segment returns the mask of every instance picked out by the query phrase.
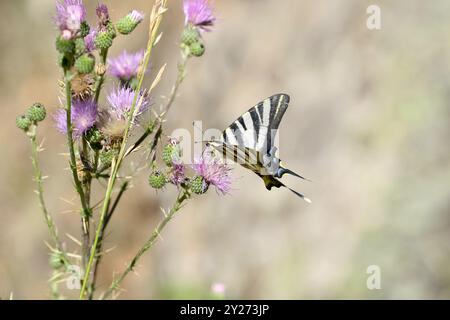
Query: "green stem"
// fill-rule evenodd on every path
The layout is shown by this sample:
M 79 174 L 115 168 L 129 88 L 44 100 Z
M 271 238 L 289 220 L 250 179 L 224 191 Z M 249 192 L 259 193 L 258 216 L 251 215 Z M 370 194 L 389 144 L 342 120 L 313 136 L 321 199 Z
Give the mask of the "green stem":
M 37 184 L 37 191 L 39 202 L 40 207 L 44 216 L 51 238 L 52 238 L 53 246 L 61 255 L 61 256 L 64 261 L 64 266 L 67 266 L 69 263 L 67 256 L 60 243 L 56 226 L 52 217 L 48 210 L 45 202 L 44 195 L 42 175 L 39 163 L 38 158 L 39 147 L 36 140 L 36 127 L 37 126 L 33 125 L 29 133 L 32 151 L 32 163 L 34 171 L 34 178 Z M 50 285 L 53 298 L 58 300 L 60 296 L 58 288 L 57 280 L 53 277 Z M 58 273 L 54 269 L 53 274 Z
M 94 99 L 95 103 L 98 103 L 99 98 L 102 85 L 103 85 L 104 79 L 104 73 L 98 76 L 95 86 L 95 94 Z M 106 62 L 108 53 L 108 49 L 104 50 L 103 49 L 100 55 L 102 64 L 106 67 Z
M 82 246 L 81 251 L 81 261 L 82 269 L 85 270 L 89 255 L 90 237 L 90 216 L 85 216 L 83 215 L 81 219 Z M 89 170 L 84 167 L 84 173 L 87 176 L 81 181 L 83 190 L 85 197 L 86 206 L 90 207 L 90 203 L 91 185 L 92 178 Z M 84 136 L 82 138 L 82 149 L 80 153 L 84 161 L 89 161 L 89 153 L 86 140 Z
M 94 295 L 97 276 L 98 267 L 101 261 L 102 256 L 101 253 L 104 237 L 106 229 L 115 210 L 121 198 L 128 187 L 128 181 L 125 181 L 122 185 L 116 198 L 112 206 L 108 211 L 108 213 L 105 219 L 104 226 L 103 226 L 99 240 L 99 244 L 97 249 L 97 253 L 98 257 L 95 261 L 94 266 L 93 277 L 89 293 L 89 300 L 92 300 Z
M 188 199 L 191 196 L 187 190 L 183 189 L 179 194 L 175 203 L 172 207 L 169 212 L 164 218 L 158 225 L 155 229 L 150 237 L 145 243 L 138 251 L 131 261 L 128 264 L 126 268 L 104 293 L 101 298 L 103 300 L 109 298 L 119 287 L 122 282 L 125 278 L 134 268 L 136 264 L 143 254 L 153 247 L 159 238 L 161 233 L 169 222 L 170 222 L 181 207 L 184 201 Z
M 34 170 L 35 180 L 37 184 L 37 192 L 39 200 L 40 207 L 44 215 L 45 220 L 55 248 L 60 251 L 62 251 L 62 249 L 58 238 L 57 229 L 50 213 L 48 212 L 44 198 L 43 191 L 42 173 L 41 172 L 38 160 L 38 152 L 39 148 L 36 141 L 35 128 L 32 128 L 32 132 L 30 138 L 32 149 L 32 162 Z
M 86 217 L 90 216 L 90 210 L 87 205 L 85 195 L 83 190 L 82 185 L 79 179 L 77 170 L 75 152 L 74 148 L 73 133 L 73 129 L 71 119 L 71 86 L 68 73 L 69 72 L 65 71 L 65 77 L 66 97 L 67 129 L 67 138 L 70 157 L 70 166 L 75 184 L 76 190 L 79 195 L 83 211 L 82 217 Z
M 135 113 L 135 109 L 139 98 L 144 78 L 155 41 L 157 37 L 158 30 L 162 19 L 162 15 L 165 11 L 166 0 L 161 0 L 154 5 L 151 13 L 150 20 L 149 38 L 141 71 L 138 77 L 139 81 L 130 111 L 124 132 L 118 157 L 112 160 L 111 173 L 108 183 L 97 229 L 93 245 L 91 248 L 91 252 L 83 280 L 79 298 L 83 299 L 86 290 L 91 268 L 95 257 L 100 236 L 111 199 L 111 196 L 119 169 L 122 163 L 126 149 L 126 145 L 129 137 L 129 133 Z

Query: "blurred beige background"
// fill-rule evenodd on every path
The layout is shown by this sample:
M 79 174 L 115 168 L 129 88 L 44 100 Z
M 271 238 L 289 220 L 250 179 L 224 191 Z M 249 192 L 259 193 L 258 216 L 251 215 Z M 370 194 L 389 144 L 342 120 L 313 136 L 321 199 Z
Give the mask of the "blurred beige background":
M 223 128 L 258 101 L 279 91 L 291 94 L 291 105 L 283 122 L 281 133 L 281 157 L 293 169 L 309 177 L 314 182 L 303 182 L 287 176 L 287 184 L 313 198 L 309 206 L 284 189 L 267 192 L 257 176 L 241 168 L 233 170 L 236 181 L 232 195 L 221 197 L 212 192 L 192 200 L 169 226 L 154 249 L 141 260 L 136 275 L 130 275 L 124 283 L 123 299 L 200 298 L 209 297 L 211 283 L 225 283 L 227 298 L 315 299 L 320 298 L 450 298 L 450 147 L 449 68 L 450 46 L 450 1 L 334 1 L 216 0 L 217 23 L 213 32 L 205 35 L 207 52 L 201 59 L 192 60 L 188 67 L 188 77 L 169 116 L 167 134 L 177 127 L 191 128 L 192 120 L 202 120 L 205 127 Z M 47 263 L 48 251 L 44 243 L 48 236 L 34 191 L 28 139 L 14 126 L 14 117 L 36 101 L 42 101 L 51 112 L 58 106 L 58 71 L 54 46 L 55 28 L 52 22 L 55 1 L 47 0 L 0 1 L 0 23 L 0 104 L 2 153 L 0 160 L 0 297 L 8 298 L 11 292 L 19 299 L 44 299 L 49 297 L 48 283 L 51 273 Z M 160 207 L 168 208 L 177 191 L 172 187 L 158 195 L 147 186 L 147 173 L 142 173 L 134 181 L 111 225 L 106 247 L 116 247 L 102 262 L 100 287 L 104 289 L 149 235 L 161 217 Z M 45 152 L 40 154 L 44 173 L 49 176 L 45 183 L 46 200 L 57 222 L 62 239 L 71 250 L 78 249 L 65 233 L 79 237 L 79 217 L 66 211 L 76 209 L 62 199 L 75 200 L 65 157 L 64 137 L 55 131 L 49 117 L 40 129 L 40 136 L 45 138 Z M 152 76 L 167 61 L 168 69 L 154 98 L 167 94 L 176 75 L 176 62 L 179 56 L 177 43 L 183 24 L 181 1 L 170 1 L 170 9 L 163 22 L 164 36 L 154 55 Z M 131 36 L 118 38 L 110 55 L 117 55 L 122 49 L 137 50 L 146 44 L 147 19 Z M 114 20 L 134 8 L 149 12 L 152 0 L 107 1 Z M 372 3 L 379 4 L 382 12 L 382 28 L 378 32 L 366 29 L 366 7 Z M 381 290 L 367 290 L 367 269 L 371 264 L 381 267 Z M 96 1 L 87 1 L 92 23 Z M 76 297 L 76 292 L 64 291 L 67 297 Z

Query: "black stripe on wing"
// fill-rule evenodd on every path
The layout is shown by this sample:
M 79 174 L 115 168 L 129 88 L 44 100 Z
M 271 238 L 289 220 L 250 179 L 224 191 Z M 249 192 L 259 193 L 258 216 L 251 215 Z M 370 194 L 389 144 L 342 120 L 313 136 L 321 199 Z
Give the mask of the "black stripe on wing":
M 258 151 L 266 153 L 272 148 L 272 142 L 284 114 L 287 109 L 290 99 L 288 95 L 284 94 L 276 94 L 260 102 L 250 109 L 231 124 L 222 134 L 222 140 L 227 143 L 237 145 L 248 148 L 255 148 L 256 146 L 260 146 Z M 261 126 L 267 128 L 267 134 L 260 137 L 259 134 L 261 130 Z M 258 141 L 263 139 L 266 141 Z M 251 130 L 253 132 L 247 132 Z

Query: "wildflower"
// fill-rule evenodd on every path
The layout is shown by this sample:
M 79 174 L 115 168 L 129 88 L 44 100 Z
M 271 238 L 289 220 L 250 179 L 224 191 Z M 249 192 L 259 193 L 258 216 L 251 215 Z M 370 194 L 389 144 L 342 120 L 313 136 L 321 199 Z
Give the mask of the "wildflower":
M 78 100 L 85 100 L 92 95 L 94 90 L 95 78 L 92 74 L 88 73 L 84 74 L 80 73 L 75 73 L 73 77 L 70 82 L 71 82 L 71 87 L 72 95 L 73 99 Z
M 96 48 L 95 45 L 95 39 L 97 35 L 97 31 L 94 29 L 89 32 L 89 34 L 84 38 L 84 42 L 85 46 L 87 52 L 90 53 Z
M 191 24 L 199 28 L 204 31 L 210 31 L 209 27 L 213 26 L 215 19 L 213 14 L 213 10 L 209 0 L 184 0 L 183 6 L 185 17 L 185 21 L 186 25 Z
M 194 170 L 198 176 L 202 177 L 207 186 L 211 185 L 215 186 L 216 190 L 224 195 L 230 192 L 231 187 L 231 183 L 230 168 L 225 164 L 220 162 L 217 158 L 213 158 L 209 153 L 205 152 L 200 159 L 197 159 L 192 166 Z
M 86 17 L 86 10 L 83 4 L 82 0 L 63 0 L 62 2 L 56 1 L 56 12 L 55 21 L 57 25 L 61 32 L 63 38 L 67 40 L 75 37 L 81 29 Z
M 144 57 L 144 52 L 145 51 L 141 50 L 135 53 L 128 53 L 127 51 L 123 51 L 119 56 L 113 59 L 108 59 L 108 70 L 110 74 L 118 78 L 123 81 L 129 81 L 137 76 L 140 70 L 142 61 Z
M 91 100 L 72 100 L 71 118 L 73 129 L 73 134 L 75 138 L 78 138 L 92 127 L 93 127 L 97 119 L 98 112 L 97 111 L 97 106 L 95 102 Z M 65 109 L 61 108 L 55 113 L 54 118 L 58 131 L 65 134 L 67 133 L 67 114 Z
M 107 95 L 107 100 L 110 106 L 109 112 L 114 115 L 116 119 L 122 119 L 127 120 L 135 97 L 135 91 L 128 87 L 119 86 Z M 140 115 L 148 109 L 150 105 L 150 98 L 142 93 L 139 93 L 136 101 L 135 110 L 135 117 Z
M 180 163 L 174 163 L 172 166 L 171 174 L 170 178 L 170 182 L 175 185 L 178 186 L 185 182 L 186 178 L 185 173 L 185 168 L 184 164 Z
M 109 12 L 107 6 L 104 4 L 98 4 L 96 11 L 97 16 L 101 25 L 106 25 L 109 21 Z
M 156 189 L 160 189 L 164 187 L 167 181 L 167 180 L 164 174 L 158 170 L 156 170 L 150 174 L 149 179 L 149 184 L 152 188 Z
M 144 18 L 144 14 L 143 13 L 136 10 L 131 11 L 129 14 L 122 18 L 116 23 L 116 27 L 118 32 L 124 35 L 131 33 Z
M 178 140 L 173 138 L 170 138 L 168 144 L 164 146 L 162 153 L 162 159 L 167 166 L 171 167 L 172 165 L 180 162 L 180 153 L 181 153 Z
M 46 110 L 44 106 L 42 104 L 38 103 L 34 103 L 33 105 L 28 108 L 27 112 L 27 116 L 31 121 L 35 122 L 39 122 L 44 120 L 46 116 Z

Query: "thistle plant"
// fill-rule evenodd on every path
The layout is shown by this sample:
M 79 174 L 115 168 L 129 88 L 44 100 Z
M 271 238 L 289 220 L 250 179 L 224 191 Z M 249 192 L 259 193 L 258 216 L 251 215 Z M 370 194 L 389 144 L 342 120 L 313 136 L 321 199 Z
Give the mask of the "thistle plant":
M 178 140 L 167 136 L 164 130 L 165 117 L 177 98 L 178 90 L 186 76 L 186 70 L 189 59 L 202 56 L 205 51 L 204 32 L 211 31 L 215 20 L 210 2 L 203 0 L 185 0 L 183 6 L 185 17 L 184 29 L 180 33 L 180 60 L 178 64 L 178 73 L 167 99 L 159 99 L 152 94 L 164 75 L 165 64 L 156 72 L 149 68 L 152 55 L 157 54 L 155 46 L 162 39 L 161 22 L 168 8 L 166 0 L 157 0 L 148 14 L 149 19 L 148 42 L 144 49 L 136 52 L 124 51 L 116 57 L 108 57 L 109 50 L 115 43 L 115 38 L 128 36 L 142 24 L 146 13 L 133 9 L 117 21 L 112 21 L 107 5 L 99 4 L 96 9 L 97 22 L 86 21 L 87 12 L 82 0 L 61 0 L 56 2 L 55 22 L 58 28 L 55 45 L 59 54 L 58 65 L 61 70 L 61 86 L 60 106 L 50 111 L 51 117 L 43 104 L 33 103 L 24 114 L 16 118 L 17 127 L 24 132 L 31 142 L 31 152 L 39 203 L 51 238 L 49 265 L 54 271 L 50 281 L 53 298 L 63 298 L 59 290 L 59 283 L 67 277 L 70 267 L 76 265 L 80 268 L 79 299 L 107 298 L 116 297 L 122 282 L 133 269 L 142 255 L 153 247 L 165 227 L 188 201 L 214 187 L 220 195 L 230 192 L 231 182 L 229 167 L 206 152 L 190 166 L 181 161 L 181 148 Z M 149 188 L 161 192 L 173 187 L 179 191 L 170 210 L 162 212 L 165 216 L 125 268 L 101 294 L 97 292 L 98 267 L 104 254 L 103 241 L 111 219 L 117 217 L 116 208 L 129 189 L 131 177 L 119 174 L 131 153 L 138 153 L 145 159 Z M 55 123 L 56 131 L 65 136 L 69 158 L 68 165 L 79 205 L 80 241 L 81 253 L 69 252 L 60 236 L 44 197 L 44 185 L 38 157 L 43 148 L 38 141 L 38 129 L 41 122 L 49 119 Z M 99 205 L 91 203 L 93 183 L 104 186 L 104 194 Z M 149 88 L 144 87 L 143 82 L 145 76 L 152 78 Z M 106 103 L 99 103 L 102 94 Z M 107 76 L 113 79 L 106 83 Z

